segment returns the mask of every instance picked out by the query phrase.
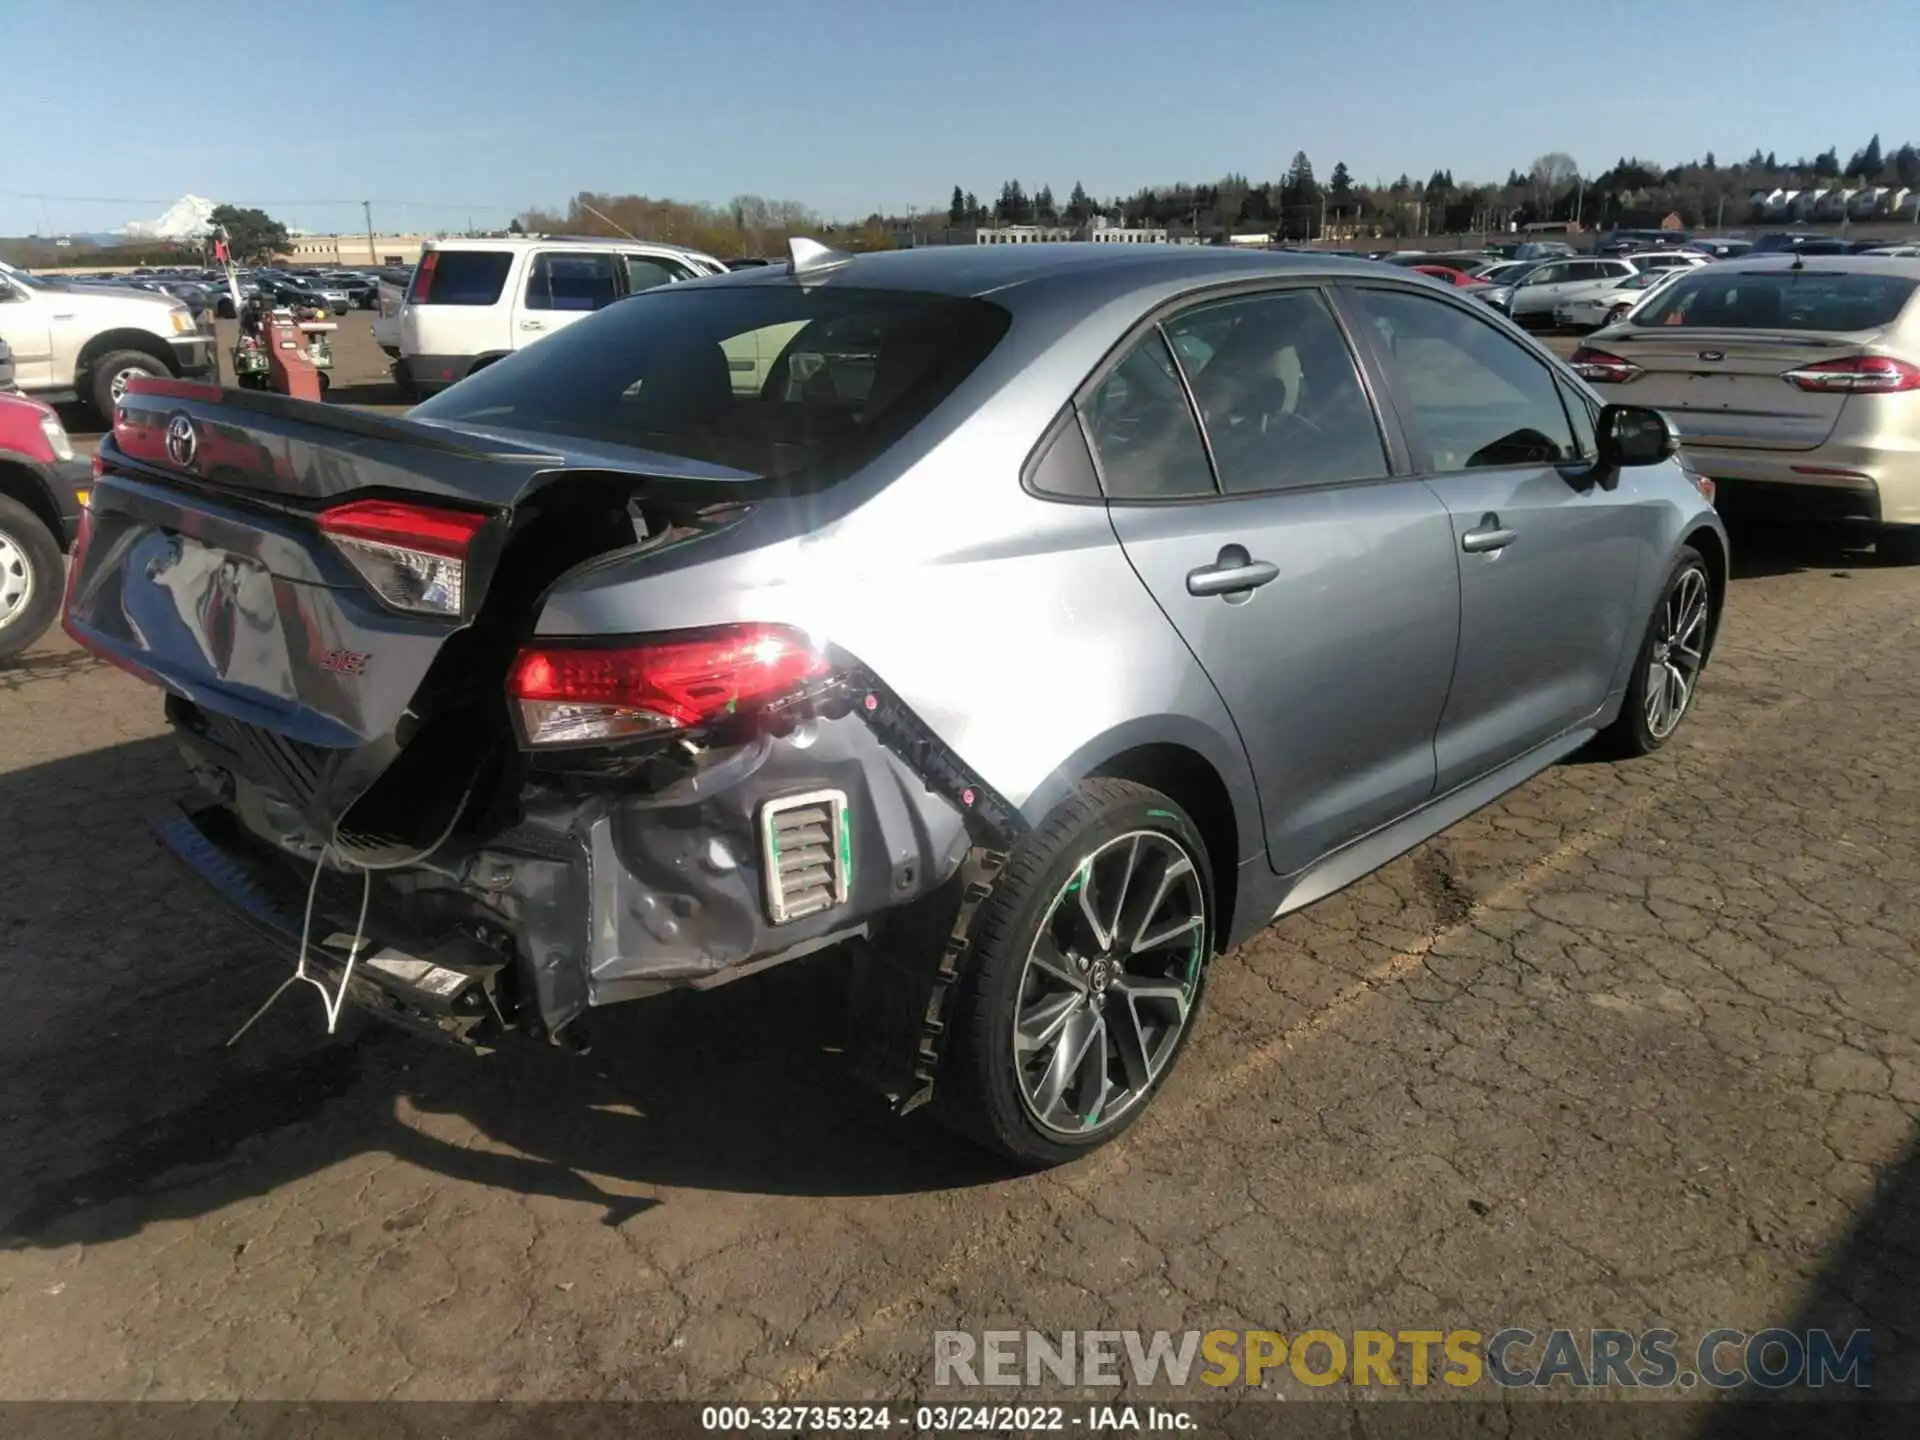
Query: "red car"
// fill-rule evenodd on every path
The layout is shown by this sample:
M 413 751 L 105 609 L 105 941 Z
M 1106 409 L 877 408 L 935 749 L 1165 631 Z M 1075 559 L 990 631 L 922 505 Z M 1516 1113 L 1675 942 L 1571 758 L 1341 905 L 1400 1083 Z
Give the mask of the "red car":
M 14 656 L 39 639 L 59 612 L 64 581 L 64 555 L 74 536 L 82 499 L 91 479 L 90 461 L 76 456 L 57 414 L 43 403 L 0 388 L 0 661 Z
M 1468 287 L 1483 283 L 1476 278 L 1454 268 L 1435 264 L 1423 264 L 1411 267 L 1417 272 L 1437 278 L 1457 287 Z

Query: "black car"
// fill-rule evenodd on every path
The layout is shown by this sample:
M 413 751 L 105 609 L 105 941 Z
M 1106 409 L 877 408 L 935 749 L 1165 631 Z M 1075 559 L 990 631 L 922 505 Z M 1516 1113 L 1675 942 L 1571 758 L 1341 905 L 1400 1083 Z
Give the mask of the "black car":
M 347 293 L 352 309 L 373 309 L 377 302 L 377 283 L 372 277 L 357 273 L 335 273 L 322 278 L 321 284 Z

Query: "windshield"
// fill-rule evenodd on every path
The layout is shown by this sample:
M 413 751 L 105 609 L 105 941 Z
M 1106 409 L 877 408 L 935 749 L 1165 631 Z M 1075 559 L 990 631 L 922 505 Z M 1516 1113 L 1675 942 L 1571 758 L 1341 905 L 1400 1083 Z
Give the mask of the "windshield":
M 659 288 L 620 301 L 449 389 L 410 412 L 419 419 L 500 427 L 626 445 L 779 478 L 819 484 L 852 472 L 906 434 L 979 365 L 1009 327 L 1008 312 L 982 300 L 918 293 L 758 284 L 707 289 Z
M 1728 272 L 1717 267 L 1706 267 L 1679 279 L 1646 302 L 1634 315 L 1636 325 L 1808 331 L 1856 332 L 1886 327 L 1898 317 L 1920 281 L 1892 275 L 1783 270 Z
M 47 285 L 39 279 L 4 262 L 0 262 L 0 273 L 4 273 L 9 279 L 25 287 L 33 289 L 48 289 Z

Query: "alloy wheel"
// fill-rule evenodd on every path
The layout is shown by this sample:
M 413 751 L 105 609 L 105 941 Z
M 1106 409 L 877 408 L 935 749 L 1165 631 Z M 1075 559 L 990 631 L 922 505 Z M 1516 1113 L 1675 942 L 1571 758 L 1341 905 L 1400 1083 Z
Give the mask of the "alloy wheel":
M 35 586 L 35 575 L 26 551 L 9 533 L 0 530 L 0 625 L 23 610 L 32 599 Z
M 1656 616 L 1646 689 L 1646 718 L 1648 731 L 1655 740 L 1664 740 L 1675 730 L 1689 707 L 1704 657 L 1710 595 L 1705 574 L 1696 567 L 1682 571 Z
M 1153 830 L 1136 830 L 1105 842 L 1086 855 L 1051 901 L 1038 928 L 1022 971 L 1013 1018 L 1013 1055 L 1021 1097 L 1034 1121 L 1045 1130 L 1082 1138 L 1116 1124 L 1149 1093 L 1176 1052 L 1197 997 L 1207 937 L 1207 901 L 1194 858 L 1175 837 Z
M 116 371 L 109 382 L 109 396 L 116 405 L 124 399 L 129 382 L 135 378 L 144 378 L 152 373 L 144 368 L 129 366 Z

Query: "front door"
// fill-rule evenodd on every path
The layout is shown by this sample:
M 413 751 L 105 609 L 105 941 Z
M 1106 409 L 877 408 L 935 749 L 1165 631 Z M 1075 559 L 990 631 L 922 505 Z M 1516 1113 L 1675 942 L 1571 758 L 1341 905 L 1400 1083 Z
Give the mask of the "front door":
M 1206 304 L 1176 315 L 1148 334 L 1085 397 L 1081 414 L 1099 465 L 1113 523 L 1130 561 L 1207 672 L 1234 719 L 1255 776 L 1272 867 L 1295 874 L 1328 852 L 1408 812 L 1429 798 L 1436 778 L 1432 739 L 1454 664 L 1458 623 L 1458 578 L 1447 511 L 1431 490 L 1409 475 L 1396 475 L 1346 337 L 1318 289 L 1292 288 Z
M 1459 303 L 1406 290 L 1362 286 L 1354 293 L 1369 318 L 1419 465 L 1450 514 L 1460 581 L 1460 660 L 1435 740 L 1438 788 L 1445 792 L 1592 718 L 1607 697 L 1624 646 L 1637 636 L 1641 618 L 1632 613 L 1648 515 L 1618 491 L 1575 480 L 1590 458 L 1585 416 L 1568 412 L 1572 393 L 1528 346 Z
M 625 281 L 617 254 L 569 248 L 537 251 L 530 257 L 525 284 L 515 306 L 512 346 L 517 350 L 608 305 L 625 293 Z

